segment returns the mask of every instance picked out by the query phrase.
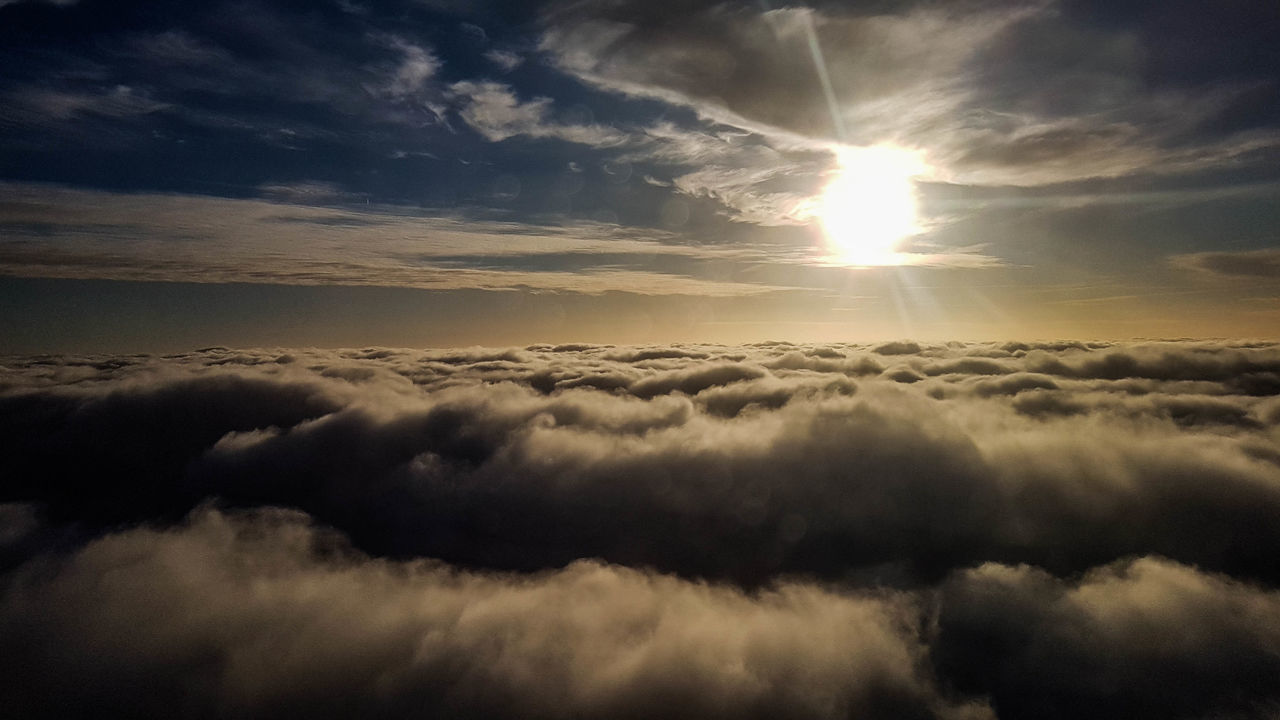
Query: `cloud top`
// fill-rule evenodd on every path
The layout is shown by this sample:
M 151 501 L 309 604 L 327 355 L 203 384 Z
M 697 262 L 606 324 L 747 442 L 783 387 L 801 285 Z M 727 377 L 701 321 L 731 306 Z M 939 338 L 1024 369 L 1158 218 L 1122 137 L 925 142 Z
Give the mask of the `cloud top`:
M 0 697 L 34 718 L 102 710 L 159 717 L 178 707 L 224 716 L 347 715 L 488 717 L 663 716 L 1006 718 L 1253 716 L 1280 701 L 1272 629 L 1280 625 L 1280 448 L 1280 348 L 1268 343 L 901 343 L 616 347 L 585 344 L 488 349 L 233 350 L 214 348 L 171 356 L 7 356 L 0 393 L 0 634 L 8 660 Z

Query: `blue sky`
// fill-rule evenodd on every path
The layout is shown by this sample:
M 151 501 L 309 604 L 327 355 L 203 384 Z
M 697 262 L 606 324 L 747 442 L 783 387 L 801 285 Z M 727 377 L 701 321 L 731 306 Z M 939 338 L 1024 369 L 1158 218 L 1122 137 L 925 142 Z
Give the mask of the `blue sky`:
M 1280 322 L 1280 53 L 1273 42 L 1280 15 L 1275 3 L 975 2 L 948 3 L 454 2 L 448 0 L 166 3 L 11 0 L 0 3 L 0 319 L 9 350 L 158 349 L 203 344 L 491 344 L 581 340 L 604 342 L 870 339 L 1271 335 Z M 917 223 L 885 267 L 834 261 L 826 189 L 849 168 L 839 158 L 852 147 L 912 152 L 922 165 L 910 180 Z M 851 197 L 855 228 L 868 213 Z

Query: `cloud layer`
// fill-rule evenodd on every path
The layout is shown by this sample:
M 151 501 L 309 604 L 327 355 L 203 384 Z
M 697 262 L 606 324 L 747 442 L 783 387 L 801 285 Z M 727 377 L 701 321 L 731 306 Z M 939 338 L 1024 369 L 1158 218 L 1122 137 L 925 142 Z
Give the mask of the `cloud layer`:
M 0 631 L 10 659 L 2 694 L 34 715 L 128 708 L 153 686 L 144 714 L 348 714 L 557 717 L 583 716 L 994 717 L 1264 716 L 1275 709 L 1280 522 L 1280 347 L 1266 343 L 1031 344 L 893 344 L 624 347 L 573 345 L 500 349 L 205 351 L 172 356 L 8 357 L 0 397 L 0 474 L 5 523 Z
M 55 696 L 60 710 L 164 714 L 176 707 L 200 714 L 210 707 L 229 715 L 389 716 L 512 717 L 836 717 L 869 712 L 884 717 L 965 717 L 929 683 L 909 598 L 844 595 L 805 585 L 785 585 L 758 596 L 583 560 L 556 572 L 527 577 L 460 572 L 435 563 L 389 563 L 345 554 L 332 537 L 314 532 L 296 512 L 264 511 L 238 518 L 205 511 L 176 531 L 135 530 L 93 543 L 57 569 L 52 579 L 19 576 L 5 598 L 4 622 L 21 678 L 3 688 L 17 708 L 38 710 Z M 68 658 L 49 643 L 59 636 L 75 637 L 100 651 Z M 151 628 L 142 638 L 133 633 L 139 625 Z
M 1121 22 L 1079 1 L 1038 2 L 910 3 L 863 5 L 815 3 L 813 8 L 731 6 L 713 3 L 553 3 L 546 13 L 542 47 L 567 72 L 606 90 L 688 106 L 707 119 L 748 129 L 783 145 L 902 143 L 929 150 L 940 178 L 984 185 L 1037 185 L 1092 178 L 1201 170 L 1230 160 L 1255 163 L 1274 151 L 1278 139 L 1268 115 L 1257 111 L 1255 95 L 1274 95 L 1264 53 L 1252 64 L 1226 61 L 1227 46 L 1186 18 L 1156 26 L 1134 7 Z M 1274 23 L 1274 11 L 1241 7 L 1223 15 L 1218 22 L 1239 27 L 1243 39 L 1252 23 Z M 1195 74 L 1196 54 L 1216 58 L 1220 74 L 1211 88 L 1184 81 Z M 1200 50 L 1159 53 L 1160 43 L 1196 42 Z
M 357 199 L 326 183 L 302 183 L 260 187 L 265 199 L 223 199 L 189 195 L 125 194 L 21 184 L 0 184 L 10 199 L 0 223 L 0 272 L 4 275 L 136 281 L 402 287 L 431 290 L 551 290 L 597 294 L 612 291 L 721 297 L 766 293 L 782 287 L 730 277 L 769 257 L 763 247 L 698 247 L 673 243 L 671 234 L 661 230 L 637 230 L 591 221 L 538 224 L 459 216 L 437 217 L 416 210 L 351 204 Z
M 920 161 L 913 181 L 891 174 L 904 209 L 920 201 L 895 261 L 953 275 L 983 270 L 980 288 L 1017 288 L 1021 297 L 992 304 L 1039 313 L 1010 331 L 970 303 L 948 303 L 976 337 L 1044 333 L 1112 337 L 1261 332 L 1276 315 L 1274 259 L 1280 129 L 1273 3 L 1233 3 L 1212 12 L 1180 0 L 1167 7 L 1074 0 L 783 4 L 612 0 L 499 3 L 335 1 L 308 8 L 272 0 L 224 0 L 157 13 L 143 1 L 0 3 L 0 192 L 16 197 L 0 204 L 0 275 L 44 279 L 411 287 L 431 291 L 480 290 L 739 297 L 797 288 L 862 296 L 853 279 L 828 272 L 865 256 L 856 245 L 879 238 L 877 212 L 834 213 L 851 177 L 886 171 L 853 159 L 856 147 L 905 149 Z M 1062 288 L 1066 303 L 1113 297 L 1119 332 L 1062 323 L 1045 283 Z M 815 340 L 794 323 L 780 331 L 692 337 L 736 341 L 779 335 Z M 949 322 L 940 334 L 906 323 L 887 334 L 972 337 Z M 1239 319 L 1238 330 L 1216 326 L 1226 314 Z M 635 335 L 593 338 L 634 343 Z

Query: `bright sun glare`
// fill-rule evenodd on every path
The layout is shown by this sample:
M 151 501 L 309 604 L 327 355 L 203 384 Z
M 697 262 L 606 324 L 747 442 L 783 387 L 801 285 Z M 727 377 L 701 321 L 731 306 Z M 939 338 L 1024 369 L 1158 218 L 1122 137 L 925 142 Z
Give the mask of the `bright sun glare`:
M 925 172 L 927 167 L 920 153 L 893 146 L 844 147 L 837 152 L 839 169 L 818 200 L 815 213 L 822 224 L 832 263 L 855 266 L 903 265 L 907 256 L 897 250 L 901 241 L 920 232 L 916 192 L 913 178 Z

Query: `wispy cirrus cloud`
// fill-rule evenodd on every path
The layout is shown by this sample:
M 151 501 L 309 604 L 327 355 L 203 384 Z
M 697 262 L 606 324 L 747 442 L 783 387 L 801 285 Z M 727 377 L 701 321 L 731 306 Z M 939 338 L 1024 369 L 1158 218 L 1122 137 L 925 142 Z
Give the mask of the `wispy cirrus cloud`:
M 893 12 L 869 12 L 829 4 L 810 9 L 734 8 L 697 4 L 655 14 L 636 4 L 622 3 L 547 11 L 543 47 L 563 69 L 603 89 L 689 106 L 706 118 L 760 133 L 778 144 L 822 148 L 836 141 L 860 145 L 888 142 L 926 149 L 939 178 L 969 183 L 1034 185 L 1145 173 L 1186 173 L 1248 158 L 1258 163 L 1280 143 L 1273 126 L 1229 128 L 1218 122 L 1225 108 L 1247 101 L 1270 81 L 1243 71 L 1234 81 L 1203 88 L 1148 83 L 1142 72 L 1150 51 L 1139 33 L 1086 23 L 1067 3 L 987 3 L 953 10 L 909 4 Z M 823 92 L 823 76 L 833 90 L 830 98 Z
M 519 54 L 512 51 L 495 48 L 485 53 L 484 57 L 505 72 L 510 72 L 521 65 L 525 59 Z
M 1177 267 L 1193 270 L 1228 278 L 1280 279 L 1280 249 L 1268 248 L 1262 250 L 1210 252 L 1177 255 L 1170 258 L 1170 262 Z
M 577 125 L 556 123 L 548 117 L 552 101 L 547 98 L 536 98 L 527 102 L 521 102 L 509 86 L 493 82 L 461 81 L 450 86 L 450 91 L 460 102 L 459 114 L 467 124 L 490 141 L 497 142 L 516 136 L 526 136 L 534 138 L 552 138 L 595 147 L 609 147 L 624 144 L 628 139 L 627 135 L 611 128 L 597 125 Z
M 7 95 L 7 108 L 3 111 L 3 120 L 39 127 L 98 116 L 108 118 L 124 118 L 147 115 L 170 108 L 171 104 L 152 99 L 147 91 L 123 85 L 107 88 L 88 89 L 80 91 L 65 91 L 36 87 L 24 87 L 11 90 Z
M 362 199 L 329 183 L 270 184 L 260 189 L 267 200 L 238 200 L 176 195 L 128 195 L 50 187 L 12 185 L 0 225 L 7 231 L 0 245 L 0 271 L 16 276 L 186 282 L 256 282 L 310 285 L 354 285 L 432 289 L 527 289 L 595 293 L 614 291 L 722 297 L 770 292 L 786 286 L 748 280 L 725 280 L 724 267 L 712 268 L 707 262 L 752 264 L 766 257 L 764 248 L 700 247 L 678 244 L 664 231 L 632 231 L 611 224 L 580 222 L 540 225 L 413 213 L 404 208 L 351 205 Z

